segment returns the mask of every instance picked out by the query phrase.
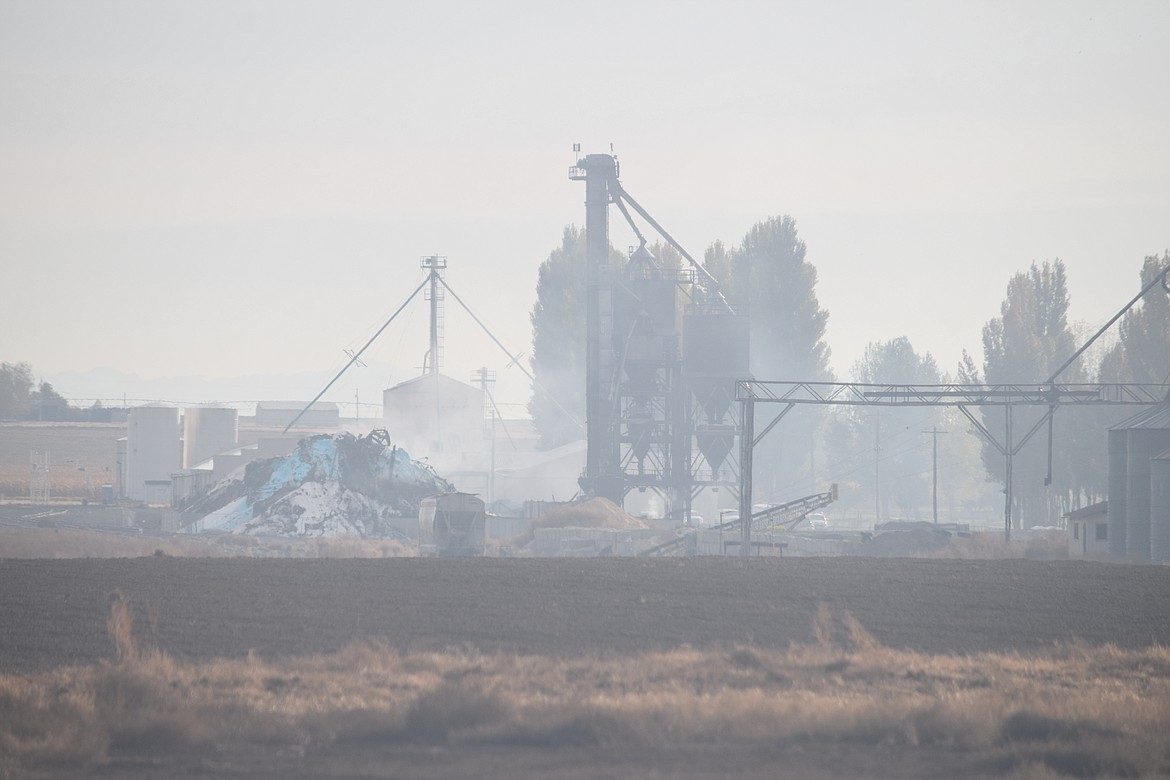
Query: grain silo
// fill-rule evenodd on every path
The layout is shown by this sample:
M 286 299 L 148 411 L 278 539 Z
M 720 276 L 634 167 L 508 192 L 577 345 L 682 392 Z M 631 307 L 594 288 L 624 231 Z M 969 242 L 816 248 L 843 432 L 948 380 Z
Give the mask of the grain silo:
M 1124 504 L 1117 516 L 1124 516 L 1125 534 L 1125 555 L 1135 561 L 1149 561 L 1151 557 L 1151 463 L 1170 447 L 1170 396 L 1166 401 L 1115 426 L 1110 432 L 1124 431 L 1126 439 L 1124 491 L 1116 495 L 1124 495 Z M 1110 534 L 1112 538 L 1115 514 L 1113 506 L 1114 491 L 1121 481 L 1111 472 L 1109 481 L 1111 493 L 1109 514 L 1110 522 Z M 1116 468 L 1111 449 L 1109 466 Z M 1111 537 L 1110 552 L 1115 549 Z
M 1170 563 L 1170 448 L 1151 460 L 1150 481 L 1150 529 L 1151 545 L 1150 550 L 1151 560 L 1156 563 Z
M 1124 557 L 1126 553 L 1126 493 L 1127 431 L 1123 428 L 1117 427 L 1109 430 L 1107 434 L 1108 450 L 1108 545 L 1110 554 L 1119 557 Z
M 238 442 L 238 411 L 231 408 L 208 406 L 185 408 L 183 423 L 183 467 L 190 469 L 218 454 L 234 448 Z
M 181 451 L 179 417 L 179 410 L 173 407 L 159 406 L 143 406 L 131 409 L 128 414 L 126 468 L 126 489 L 128 498 L 137 501 L 146 500 L 146 483 L 158 484 L 171 479 L 171 475 L 180 471 Z
M 693 394 L 696 407 L 694 432 L 696 447 L 704 458 L 713 478 L 717 480 L 725 460 L 733 449 L 739 428 L 730 414 L 736 395 L 735 382 L 750 377 L 749 360 L 749 335 L 750 321 L 747 316 L 736 315 L 723 306 L 691 304 L 687 307 L 684 317 L 683 371 Z

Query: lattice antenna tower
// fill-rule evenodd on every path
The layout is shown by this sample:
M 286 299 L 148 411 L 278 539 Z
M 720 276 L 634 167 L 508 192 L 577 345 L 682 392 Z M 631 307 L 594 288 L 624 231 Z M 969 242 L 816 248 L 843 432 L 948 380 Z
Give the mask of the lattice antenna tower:
M 424 373 L 437 374 L 441 364 L 442 340 L 444 321 L 443 303 L 445 296 L 440 272 L 447 267 L 447 257 L 434 255 L 421 258 L 420 267 L 428 271 L 428 283 L 425 295 L 430 304 L 429 337 L 429 346 L 424 363 Z
M 496 372 L 490 370 L 485 367 L 472 371 L 471 381 L 477 384 L 483 393 L 483 413 L 485 422 L 492 420 L 495 413 L 492 393 L 496 380 Z
M 50 478 L 51 456 L 49 450 L 41 452 L 30 451 L 30 500 L 34 503 L 47 503 L 50 499 Z

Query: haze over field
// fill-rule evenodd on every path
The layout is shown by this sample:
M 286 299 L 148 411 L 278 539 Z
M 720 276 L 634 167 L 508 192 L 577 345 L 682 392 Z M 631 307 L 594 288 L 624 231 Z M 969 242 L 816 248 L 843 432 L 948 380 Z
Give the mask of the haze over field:
M 716 238 L 734 245 L 758 219 L 791 213 L 816 265 L 835 372 L 844 379 L 868 342 L 905 336 L 951 373 L 964 347 L 979 357 L 981 325 L 997 314 L 1009 277 L 1033 263 L 1060 257 L 1068 267 L 1073 319 L 1099 325 L 1136 292 L 1141 259 L 1170 247 L 1170 91 L 1170 6 L 1162 2 L 897 3 L 433 3 L 423 4 L 256 2 L 227 4 L 6 2 L 0 5 L 0 253 L 7 281 L 0 289 L 4 360 L 27 361 L 71 398 L 139 396 L 192 401 L 312 396 L 421 281 L 420 256 L 445 254 L 452 286 L 513 352 L 528 351 L 537 269 L 569 223 L 583 224 L 583 186 L 566 178 L 572 147 L 619 154 L 626 188 L 697 257 Z M 426 347 L 421 300 L 328 396 L 342 403 L 380 400 L 380 389 L 418 373 Z M 499 373 L 498 397 L 519 414 L 529 383 L 449 299 L 444 370 L 462 380 L 481 364 Z M 635 243 L 627 228 L 614 223 L 614 245 Z

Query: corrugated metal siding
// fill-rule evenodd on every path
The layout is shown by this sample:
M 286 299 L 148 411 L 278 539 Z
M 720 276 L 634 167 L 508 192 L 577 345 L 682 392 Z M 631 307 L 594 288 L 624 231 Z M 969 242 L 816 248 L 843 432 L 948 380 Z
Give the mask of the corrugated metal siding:
M 1170 563 L 1170 449 L 1151 460 L 1150 510 L 1151 530 L 1150 548 L 1152 563 Z
M 1154 407 L 1145 410 L 1112 427 L 1111 430 L 1152 429 L 1170 429 L 1170 399 Z
M 1114 428 L 1108 431 L 1109 472 L 1108 477 L 1108 544 L 1110 553 L 1121 558 L 1126 554 L 1126 498 L 1127 430 Z
M 1127 431 L 1128 439 L 1126 477 L 1127 488 L 1126 497 L 1126 544 L 1127 556 L 1136 561 L 1149 561 L 1151 552 L 1151 514 L 1150 500 L 1152 459 L 1170 447 L 1170 429 L 1146 428 L 1132 428 Z

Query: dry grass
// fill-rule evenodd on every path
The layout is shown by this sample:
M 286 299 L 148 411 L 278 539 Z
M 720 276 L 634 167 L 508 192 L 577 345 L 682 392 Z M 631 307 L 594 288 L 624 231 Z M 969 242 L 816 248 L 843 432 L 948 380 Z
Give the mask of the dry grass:
M 127 558 L 160 555 L 180 557 L 258 557 L 301 558 L 378 558 L 409 557 L 418 554 L 412 545 L 392 539 L 328 538 L 302 539 L 264 538 L 245 535 L 204 536 L 175 534 L 159 537 L 87 529 L 0 528 L 0 558 Z
M 933 558 L 977 560 L 1012 558 L 1024 558 L 1032 560 L 1064 560 L 1069 558 L 1067 533 L 1058 531 L 1048 532 L 1041 534 L 1014 530 L 1011 543 L 1005 541 L 1003 531 L 994 532 L 974 533 L 966 537 L 956 537 L 949 539 L 945 547 L 918 556 Z
M 565 747 L 659 749 L 683 743 L 722 746 L 794 744 L 803 741 L 868 746 L 894 745 L 963 753 L 980 772 L 1021 778 L 1158 776 L 1170 772 L 1170 649 L 1158 646 L 1137 652 L 1075 644 L 1057 646 L 1041 657 L 1010 654 L 926 655 L 883 647 L 849 614 L 834 615 L 825 605 L 816 614 L 809 642 L 781 649 L 740 646 L 720 651 L 678 650 L 627 657 L 554 658 L 461 651 L 403 654 L 384 644 L 355 644 L 335 654 L 273 662 L 255 656 L 197 664 L 179 663 L 135 639 L 128 603 L 116 595 L 108 622 L 114 660 L 91 666 L 64 668 L 32 676 L 0 675 L 0 771 L 57 773 L 98 768 L 108 762 L 194 754 L 261 755 L 273 751 L 304 755 L 352 746 L 376 749 L 407 745 L 483 745 L 517 750 Z
M 41 457 L 48 450 L 52 464 L 50 482 L 51 492 L 54 497 L 98 499 L 101 484 L 114 482 L 116 475 L 116 440 L 126 434 L 126 425 L 119 424 L 0 422 L 0 498 L 21 498 L 29 496 L 30 453 L 35 451 Z
M 216 546 L 203 539 L 176 537 L 159 538 L 96 530 L 72 529 L 6 528 L 0 530 L 0 555 L 4 558 L 106 558 L 143 557 L 156 554 L 192 557 L 231 554 L 216 551 Z

